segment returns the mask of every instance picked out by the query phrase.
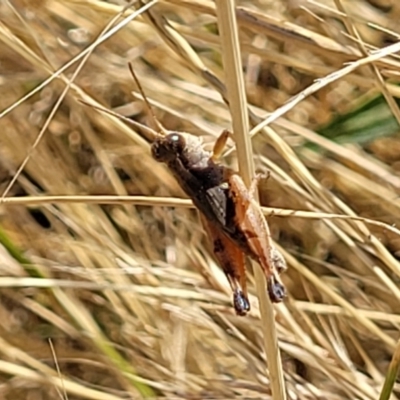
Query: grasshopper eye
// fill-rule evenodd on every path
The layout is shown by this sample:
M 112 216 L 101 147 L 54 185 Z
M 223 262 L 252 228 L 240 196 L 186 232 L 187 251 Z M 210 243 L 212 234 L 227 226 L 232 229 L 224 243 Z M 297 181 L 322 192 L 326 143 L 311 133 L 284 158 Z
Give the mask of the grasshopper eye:
M 177 154 L 180 154 L 184 149 L 186 144 L 184 139 L 183 136 L 177 133 L 172 133 L 166 136 L 166 140 L 169 144 L 171 151 Z
M 180 156 L 184 149 L 186 144 L 183 136 L 177 133 L 171 133 L 164 137 L 160 137 L 155 140 L 151 146 L 151 150 L 153 158 L 160 162 L 168 162 L 173 160 Z

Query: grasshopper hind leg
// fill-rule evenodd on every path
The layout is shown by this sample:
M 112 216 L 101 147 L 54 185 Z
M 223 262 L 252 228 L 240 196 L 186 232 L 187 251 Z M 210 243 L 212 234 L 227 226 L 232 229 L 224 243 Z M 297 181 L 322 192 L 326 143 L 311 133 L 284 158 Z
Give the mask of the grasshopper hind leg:
M 219 264 L 226 276 L 233 294 L 233 303 L 236 314 L 242 316 L 246 315 L 250 309 L 250 303 L 248 298 L 247 287 L 246 274 L 245 257 L 242 251 L 238 248 L 236 244 L 216 228 L 213 223 L 208 222 L 202 215 L 203 224 L 213 245 L 213 252 Z
M 214 249 L 214 253 L 220 264 L 227 278 L 233 293 L 233 304 L 237 315 L 244 316 L 250 309 L 250 305 L 248 297 L 246 276 L 245 261 L 244 255 L 238 247 L 229 239 L 220 233 L 220 237 L 213 240 Z

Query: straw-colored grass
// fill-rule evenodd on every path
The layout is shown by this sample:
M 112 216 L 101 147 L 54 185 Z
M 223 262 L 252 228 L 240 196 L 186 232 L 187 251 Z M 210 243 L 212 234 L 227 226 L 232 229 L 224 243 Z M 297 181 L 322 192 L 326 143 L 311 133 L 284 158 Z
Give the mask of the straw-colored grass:
M 397 103 L 399 70 L 399 4 L 386 1 L 237 1 L 236 14 L 242 60 L 226 30 L 234 20 L 224 20 L 222 1 L 176 0 L 135 3 L 129 7 L 93 0 L 0 1 L 0 172 L 2 196 L 0 230 L 0 399 L 135 399 L 140 398 L 193 399 L 282 399 L 333 399 L 388 399 L 394 385 L 393 399 L 400 395 L 396 379 L 399 362 L 400 291 L 399 286 L 400 212 L 399 137 L 377 139 L 365 145 L 336 143 L 315 133 L 335 117 L 337 111 L 350 112 L 361 96 L 382 93 L 395 119 L 400 119 Z M 260 308 L 256 295 L 262 294 L 257 266 L 249 274 L 252 310 L 247 318 L 235 316 L 226 279 L 214 260 L 198 217 L 167 169 L 151 159 L 147 132 L 98 109 L 104 107 L 145 124 L 150 123 L 127 66 L 131 62 L 160 122 L 169 129 L 201 134 L 209 147 L 223 129 L 234 127 L 238 152 L 230 141 L 222 162 L 239 168 L 247 184 L 255 170 L 271 170 L 271 177 L 260 185 L 260 197 L 273 237 L 288 262 L 288 270 L 282 277 L 290 294 L 283 304 L 272 306 L 264 298 Z M 276 330 L 279 346 L 273 358 L 264 340 Z M 243 65 L 247 100 L 241 95 L 240 61 Z M 284 383 L 274 381 L 282 367 Z

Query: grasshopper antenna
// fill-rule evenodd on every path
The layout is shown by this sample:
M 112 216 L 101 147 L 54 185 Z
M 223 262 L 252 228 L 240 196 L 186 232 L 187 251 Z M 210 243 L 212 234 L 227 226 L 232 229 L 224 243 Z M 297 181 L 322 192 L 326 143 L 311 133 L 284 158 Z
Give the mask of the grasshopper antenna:
M 78 99 L 78 102 L 82 104 L 97 110 L 103 113 L 110 115 L 119 119 L 127 123 L 144 132 L 148 135 L 148 138 L 152 140 L 152 138 L 156 137 L 159 133 L 153 129 L 147 126 L 133 120 L 115 112 L 104 107 L 100 105 L 94 104 L 91 102 L 80 99 Z
M 140 93 L 143 98 L 144 102 L 149 113 L 152 119 L 153 125 L 155 125 L 156 129 L 160 135 L 165 136 L 167 133 L 166 129 L 163 127 L 156 117 L 150 104 L 146 96 L 137 76 L 133 68 L 132 63 L 128 63 L 129 69 L 133 78 L 135 82 L 138 87 Z

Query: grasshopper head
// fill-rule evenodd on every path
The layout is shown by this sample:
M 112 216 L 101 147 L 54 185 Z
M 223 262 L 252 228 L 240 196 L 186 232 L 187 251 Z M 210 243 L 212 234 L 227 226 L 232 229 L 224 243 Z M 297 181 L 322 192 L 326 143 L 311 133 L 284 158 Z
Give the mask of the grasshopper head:
M 186 142 L 184 136 L 178 133 L 174 132 L 164 136 L 160 136 L 155 140 L 151 146 L 151 152 L 153 157 L 156 161 L 163 162 L 168 162 L 180 157 L 186 146 Z

